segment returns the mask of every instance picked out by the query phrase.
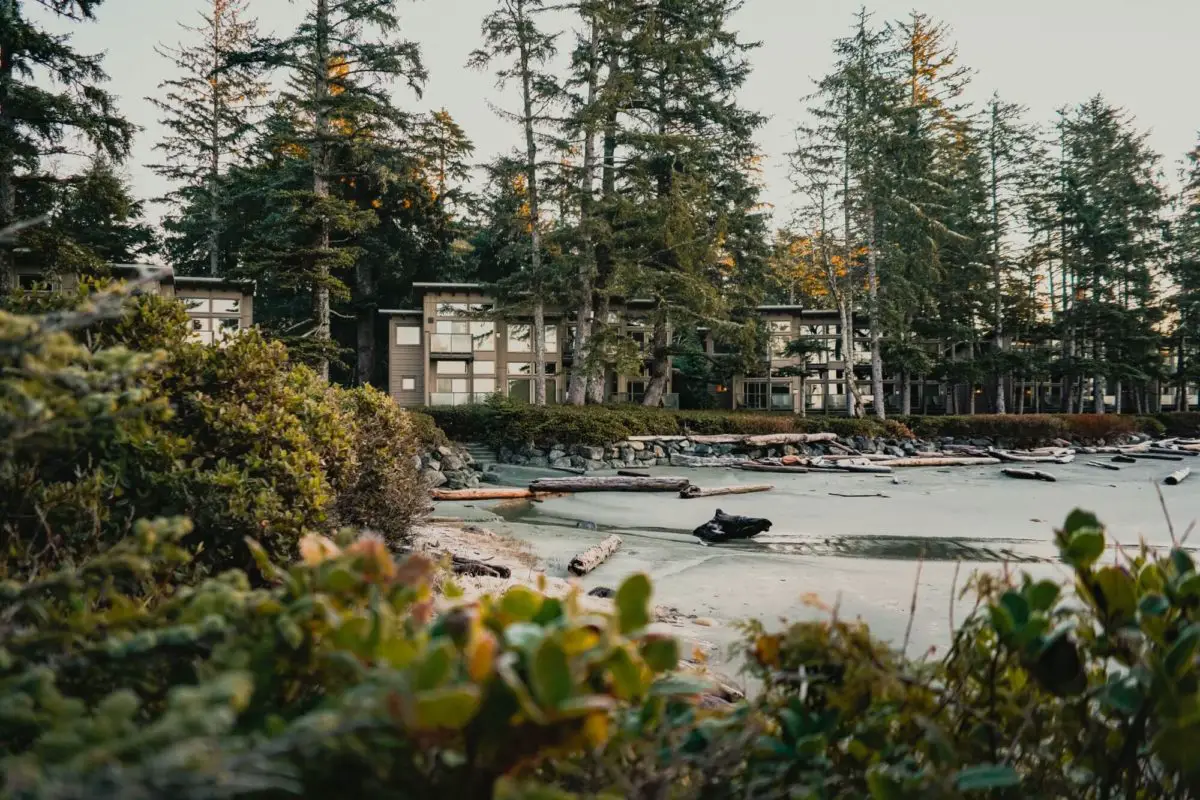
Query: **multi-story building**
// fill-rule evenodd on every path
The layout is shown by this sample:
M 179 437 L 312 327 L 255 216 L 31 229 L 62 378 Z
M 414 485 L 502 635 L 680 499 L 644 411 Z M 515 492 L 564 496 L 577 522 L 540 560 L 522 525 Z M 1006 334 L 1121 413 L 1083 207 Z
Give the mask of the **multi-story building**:
M 418 283 L 413 286 L 421 308 L 406 310 L 386 310 L 379 312 L 388 319 L 388 370 L 390 395 L 402 406 L 459 405 L 483 402 L 495 394 L 527 402 L 533 397 L 533 371 L 531 321 L 524 318 L 501 320 L 493 316 L 494 300 L 480 283 Z M 564 398 L 572 362 L 574 327 L 562 309 L 546 309 L 546 343 L 547 401 L 554 404 Z M 621 325 L 627 336 L 645 346 L 648 337 L 643 319 L 648 302 L 629 301 L 614 305 L 608 323 Z M 638 402 L 645 391 L 646 375 L 607 374 L 606 399 L 611 402 Z M 667 405 L 678 403 L 668 386 Z
M 193 339 L 206 344 L 219 343 L 230 336 L 253 325 L 253 304 L 255 287 L 253 282 L 212 277 L 177 275 L 171 267 L 136 264 L 115 264 L 109 266 L 115 277 L 131 278 L 143 274 L 152 274 L 153 280 L 146 282 L 142 290 L 180 299 L 184 304 L 191 319 Z M 29 267 L 14 268 L 14 284 L 26 289 L 45 284 L 61 289 L 75 284 L 75 276 L 50 277 Z

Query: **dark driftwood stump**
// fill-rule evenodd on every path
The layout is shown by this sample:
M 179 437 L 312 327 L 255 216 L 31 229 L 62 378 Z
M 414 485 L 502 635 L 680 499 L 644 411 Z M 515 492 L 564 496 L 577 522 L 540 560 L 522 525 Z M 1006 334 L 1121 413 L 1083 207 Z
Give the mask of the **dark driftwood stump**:
M 494 565 L 476 560 L 454 555 L 452 559 L 453 573 L 478 577 L 492 577 L 506 579 L 511 578 L 511 570 L 507 567 L 500 565 Z
M 693 535 L 707 543 L 717 543 L 742 539 L 748 539 L 771 529 L 772 523 L 768 519 L 728 515 L 718 508 L 713 519 L 696 529 Z

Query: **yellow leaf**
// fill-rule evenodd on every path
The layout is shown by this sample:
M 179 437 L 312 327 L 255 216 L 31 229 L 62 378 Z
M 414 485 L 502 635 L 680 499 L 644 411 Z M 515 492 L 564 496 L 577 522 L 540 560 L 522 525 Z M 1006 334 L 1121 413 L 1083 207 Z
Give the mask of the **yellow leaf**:
M 490 631 L 481 630 L 471 641 L 468 647 L 467 658 L 467 668 L 468 674 L 473 681 L 480 682 L 490 676 L 494 669 L 494 660 L 498 647 L 497 639 Z
M 327 538 L 316 534 L 309 534 L 302 538 L 299 544 L 299 550 L 303 563 L 309 566 L 315 566 L 329 559 L 338 557 L 341 553 L 337 545 Z

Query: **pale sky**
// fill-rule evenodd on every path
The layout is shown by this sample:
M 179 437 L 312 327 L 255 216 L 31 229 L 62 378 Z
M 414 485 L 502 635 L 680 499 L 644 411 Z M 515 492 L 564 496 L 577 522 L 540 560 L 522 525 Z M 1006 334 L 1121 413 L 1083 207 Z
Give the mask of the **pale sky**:
M 1164 159 L 1163 166 L 1173 180 L 1180 158 L 1196 143 L 1200 114 L 1194 83 L 1200 71 L 1200 3 L 1195 0 L 925 0 L 917 8 L 951 25 L 963 63 L 976 71 L 969 98 L 982 102 L 996 89 L 1007 100 L 1029 106 L 1031 119 L 1050 122 L 1057 107 L 1080 102 L 1097 93 L 1132 112 Z M 780 223 L 789 215 L 791 204 L 786 158 L 797 122 L 802 118 L 802 99 L 831 63 L 831 41 L 847 31 L 859 0 L 747 0 L 735 23 L 745 39 L 763 43 L 752 55 L 754 72 L 742 94 L 741 103 L 771 117 L 758 139 L 768 158 L 765 199 L 775 205 Z M 422 100 L 398 87 L 397 102 L 414 110 L 445 107 L 475 141 L 479 162 L 518 144 L 516 129 L 497 117 L 488 103 L 502 102 L 491 77 L 465 68 L 468 53 L 479 45 L 479 22 L 495 5 L 495 0 L 417 0 L 400 6 L 407 37 L 420 42 L 430 78 Z M 85 52 L 107 51 L 106 65 L 121 111 L 142 128 L 128 170 L 139 196 L 161 195 L 165 185 L 144 166 L 153 161 L 152 147 L 159 133 L 155 110 L 144 98 L 154 93 L 168 66 L 153 50 L 156 43 L 178 41 L 177 21 L 192 18 L 205 0 L 107 0 L 99 9 L 97 23 L 73 27 L 77 46 Z M 255 0 L 250 4 L 265 30 L 283 30 L 296 16 L 301 6 L 285 0 Z M 905 0 L 876 0 L 867 4 L 878 20 L 903 18 L 914 6 Z

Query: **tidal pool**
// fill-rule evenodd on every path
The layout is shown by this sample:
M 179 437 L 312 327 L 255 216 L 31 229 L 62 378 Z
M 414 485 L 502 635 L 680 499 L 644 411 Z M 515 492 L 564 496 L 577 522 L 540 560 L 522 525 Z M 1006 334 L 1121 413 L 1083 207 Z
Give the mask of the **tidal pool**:
M 736 470 L 655 468 L 651 475 L 683 475 L 702 487 L 755 483 L 773 483 L 773 492 L 686 500 L 667 494 L 583 493 L 539 502 L 445 504 L 439 513 L 472 515 L 499 531 L 524 539 L 545 563 L 549 574 L 565 577 L 569 558 L 611 533 L 621 534 L 625 544 L 618 554 L 581 581 L 584 587 L 615 586 L 628 574 L 643 570 L 655 581 L 655 601 L 700 620 L 682 623 L 689 634 L 720 647 L 737 638 L 732 623 L 754 617 L 768 623 L 825 613 L 810 604 L 816 597 L 843 616 L 865 618 L 877 635 L 900 643 L 908 626 L 913 589 L 920 573 L 909 653 L 948 645 L 955 571 L 959 589 L 976 570 L 1027 571 L 1039 577 L 1068 577 L 1052 543 L 1053 531 L 1075 507 L 1094 511 L 1123 545 L 1170 546 L 1171 536 L 1158 488 L 1179 538 L 1200 515 L 1200 474 L 1178 487 L 1161 486 L 1162 479 L 1181 465 L 1147 460 L 1112 473 L 1078 464 L 1038 466 L 1058 477 L 1058 483 L 1022 481 L 1001 476 L 999 467 L 916 468 L 900 470 L 893 476 L 749 473 Z M 751 541 L 706 547 L 690 534 L 719 508 L 727 513 L 770 518 L 773 529 Z M 523 486 L 533 474 L 533 470 L 499 467 L 504 483 Z M 954 601 L 954 620 L 960 623 L 974 603 L 971 597 Z M 840 497 L 834 494 L 885 496 Z

